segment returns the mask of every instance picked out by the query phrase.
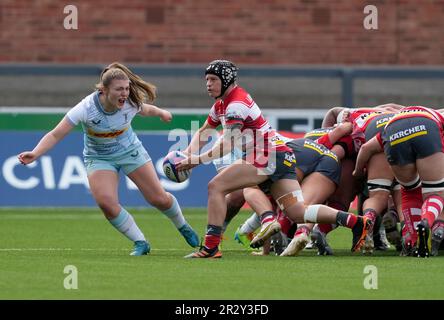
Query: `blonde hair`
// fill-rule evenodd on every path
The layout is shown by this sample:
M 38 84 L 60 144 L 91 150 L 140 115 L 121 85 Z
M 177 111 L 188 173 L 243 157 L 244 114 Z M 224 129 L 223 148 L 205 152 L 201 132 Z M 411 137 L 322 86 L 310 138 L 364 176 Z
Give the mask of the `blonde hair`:
M 145 102 L 151 103 L 155 100 L 156 96 L 156 87 L 152 84 L 145 81 L 135 74 L 128 68 L 122 64 L 117 62 L 113 62 L 105 68 L 102 72 L 100 76 L 100 82 L 95 85 L 96 89 L 103 90 L 103 88 L 107 88 L 114 79 L 121 80 L 130 80 L 130 89 L 129 98 L 131 102 L 137 106 L 141 105 Z

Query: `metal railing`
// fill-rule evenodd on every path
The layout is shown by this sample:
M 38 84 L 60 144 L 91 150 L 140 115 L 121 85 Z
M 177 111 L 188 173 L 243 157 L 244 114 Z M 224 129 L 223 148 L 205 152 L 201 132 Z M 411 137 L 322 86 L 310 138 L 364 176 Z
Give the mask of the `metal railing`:
M 242 76 L 247 77 L 286 77 L 293 78 L 297 77 L 338 78 L 341 80 L 341 95 L 342 105 L 346 107 L 352 107 L 354 98 L 354 80 L 359 78 L 386 79 L 444 79 L 444 68 L 440 66 L 438 67 L 398 67 L 390 66 L 382 67 L 378 66 L 358 67 L 316 66 L 257 66 L 247 65 L 242 67 Z M 37 76 L 41 75 L 52 76 L 98 76 L 106 65 L 96 64 L 92 64 L 88 65 L 84 64 L 73 65 L 69 64 L 0 64 L 0 76 L 21 76 L 25 75 L 30 76 Z M 191 77 L 202 76 L 205 65 L 195 64 L 191 65 L 175 64 L 167 65 L 129 65 L 134 72 L 141 75 L 162 76 L 189 76 Z

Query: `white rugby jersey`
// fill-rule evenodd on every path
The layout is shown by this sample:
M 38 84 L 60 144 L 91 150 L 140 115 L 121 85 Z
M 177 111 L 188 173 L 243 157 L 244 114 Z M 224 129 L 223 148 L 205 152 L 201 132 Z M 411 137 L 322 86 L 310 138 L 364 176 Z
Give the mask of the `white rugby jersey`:
M 141 143 L 137 136 L 132 129 L 131 122 L 134 117 L 141 109 L 141 107 L 136 107 L 127 100 L 122 108 L 110 113 L 105 111 L 99 100 L 99 91 L 96 91 L 86 97 L 67 113 L 67 119 L 74 125 L 82 124 L 84 135 L 84 148 L 83 153 L 85 158 L 91 157 L 94 158 L 99 158 L 111 156 L 118 156 L 139 147 Z

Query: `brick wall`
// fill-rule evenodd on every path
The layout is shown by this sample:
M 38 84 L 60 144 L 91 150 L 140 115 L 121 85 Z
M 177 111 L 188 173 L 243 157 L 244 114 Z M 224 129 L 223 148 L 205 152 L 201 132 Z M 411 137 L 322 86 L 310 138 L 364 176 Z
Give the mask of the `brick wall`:
M 130 63 L 200 63 L 221 57 L 231 59 L 239 63 L 278 64 L 440 64 L 444 64 L 444 0 L 375 0 L 371 1 L 351 0 L 257 0 L 98 0 L 94 1 L 30 0 L 0 0 L 0 62 L 15 62 L 108 63 L 114 60 Z M 364 7 L 370 3 L 378 8 L 378 30 L 367 30 L 363 27 Z M 75 5 L 78 10 L 78 30 L 65 30 L 63 8 L 69 4 Z

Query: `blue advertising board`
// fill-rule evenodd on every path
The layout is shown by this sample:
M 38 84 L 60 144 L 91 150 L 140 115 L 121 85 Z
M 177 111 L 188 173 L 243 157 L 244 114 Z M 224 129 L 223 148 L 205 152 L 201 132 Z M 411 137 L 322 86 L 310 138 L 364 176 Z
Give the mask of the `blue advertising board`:
M 74 207 L 95 206 L 95 202 L 91 195 L 89 188 L 82 156 L 83 146 L 83 134 L 79 132 L 72 132 L 56 145 L 52 150 L 30 165 L 24 166 L 18 162 L 17 156 L 20 152 L 33 149 L 46 132 L 2 131 L 0 142 L 0 206 L 46 206 L 57 207 L 70 206 Z M 201 165 L 193 169 L 191 176 L 188 180 L 182 183 L 176 183 L 169 180 L 163 175 L 162 162 L 164 156 L 177 145 L 178 139 L 189 139 L 189 136 L 185 136 L 169 138 L 168 133 L 138 133 L 139 137 L 152 159 L 161 182 L 165 189 L 174 194 L 182 207 L 207 207 L 207 183 L 216 174 L 213 165 Z M 127 206 L 144 207 L 148 205 L 141 194 L 130 180 L 122 174 L 119 186 L 119 198 L 122 205 Z

